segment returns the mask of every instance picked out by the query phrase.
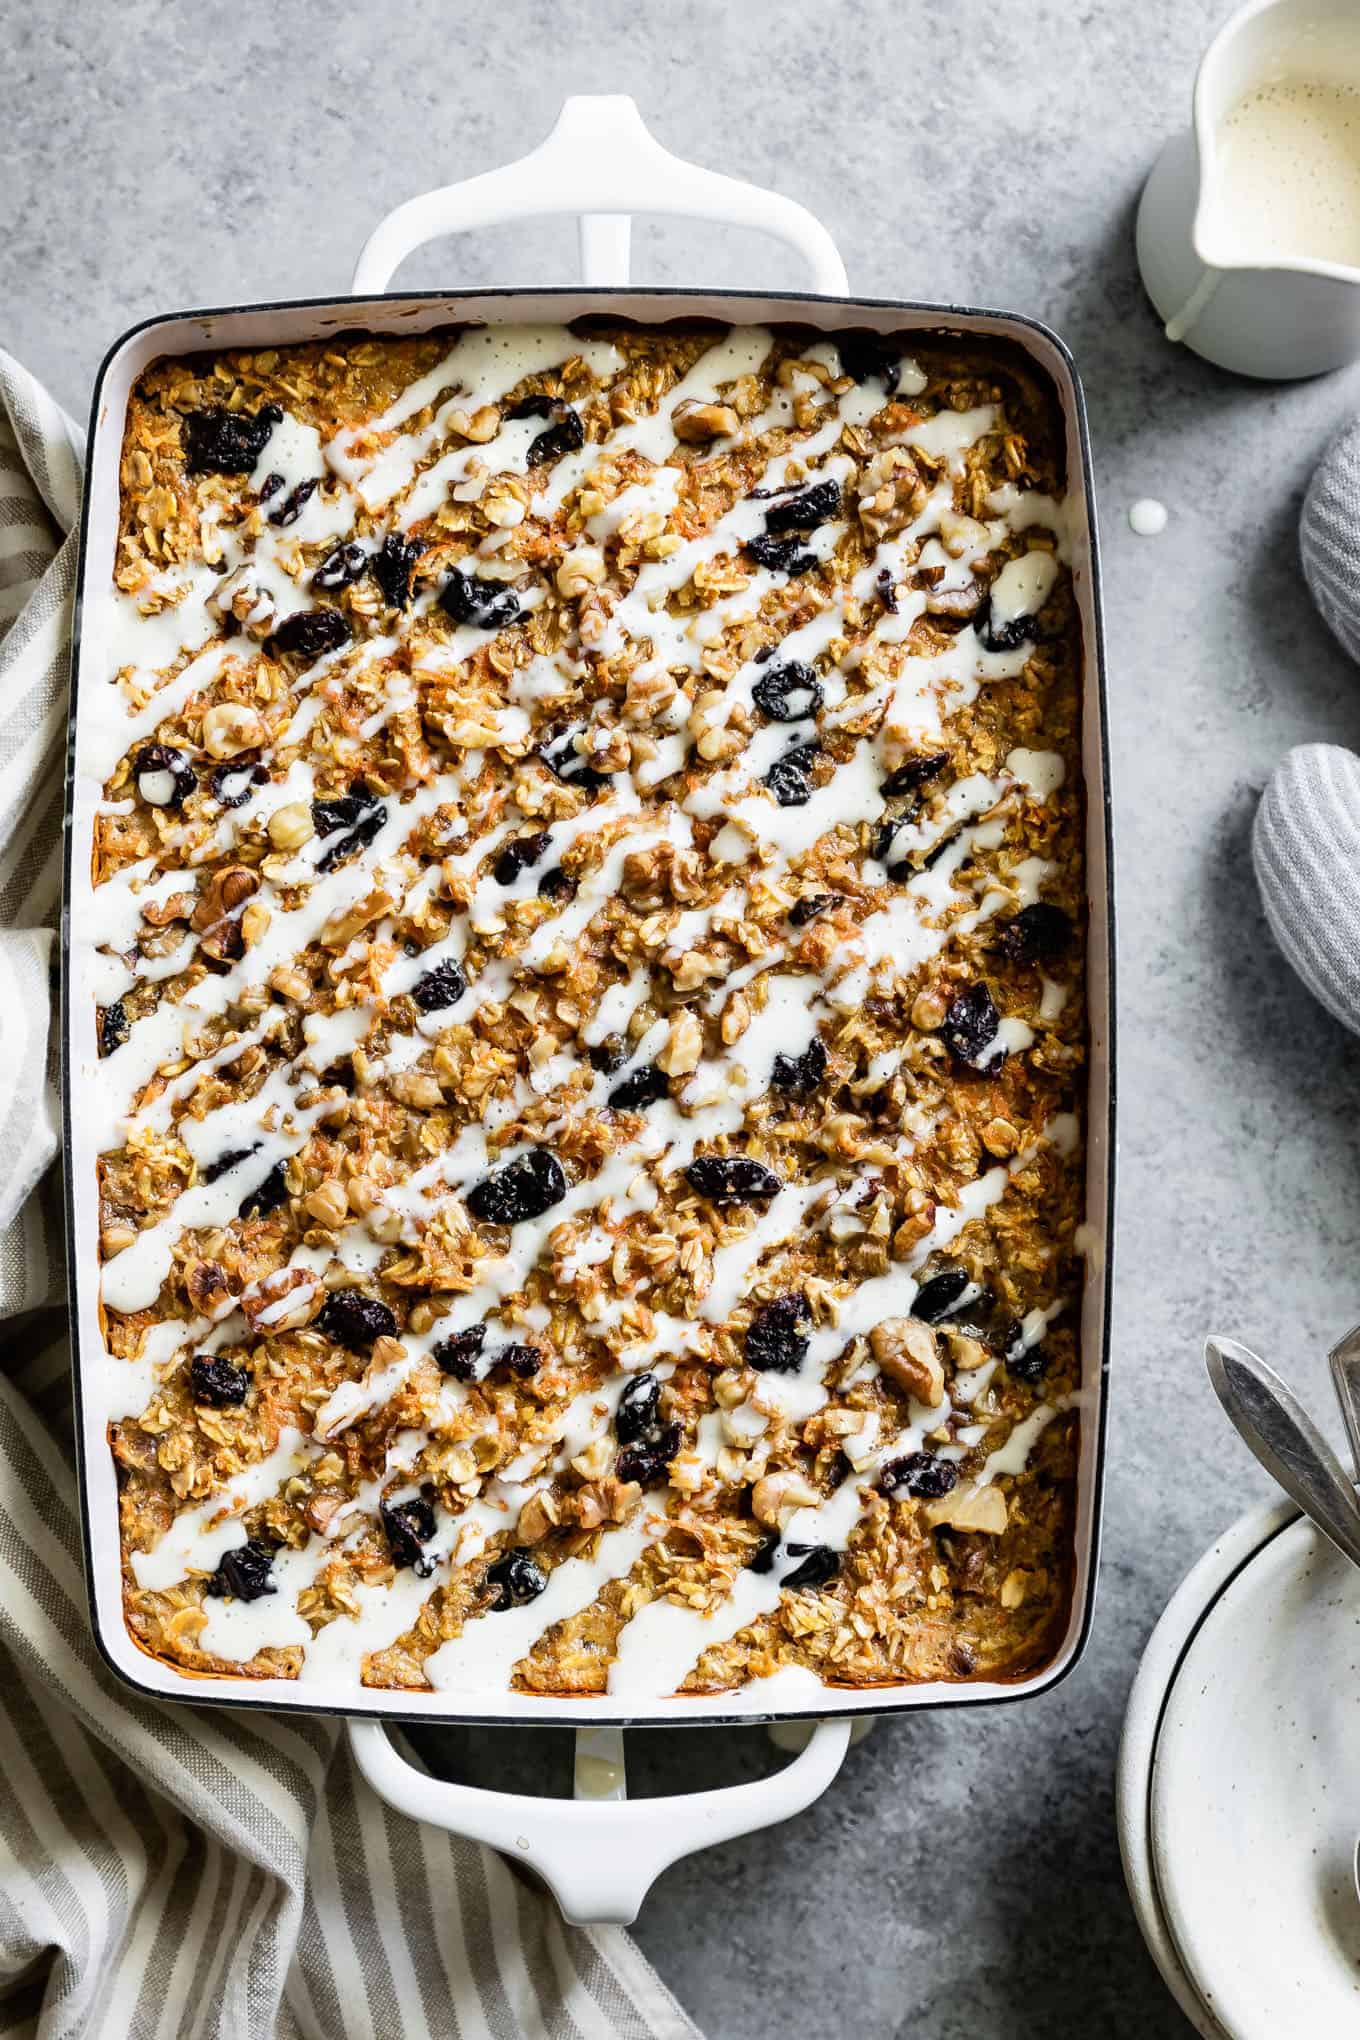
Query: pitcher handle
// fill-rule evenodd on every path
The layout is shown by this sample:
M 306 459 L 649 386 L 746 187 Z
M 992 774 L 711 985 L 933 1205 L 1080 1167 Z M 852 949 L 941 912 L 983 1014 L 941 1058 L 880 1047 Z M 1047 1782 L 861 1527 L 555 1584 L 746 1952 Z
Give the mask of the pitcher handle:
M 628 284 L 632 214 L 638 212 L 691 217 L 751 228 L 791 245 L 805 258 L 817 293 L 839 298 L 849 294 L 844 264 L 826 228 L 802 206 L 783 196 L 683 160 L 664 149 L 648 131 L 632 98 L 618 94 L 568 97 L 551 133 L 534 151 L 512 163 L 407 201 L 387 216 L 372 233 L 359 258 L 352 287 L 355 296 L 381 296 L 402 259 L 428 240 L 521 218 L 578 214 L 582 281 L 591 287 Z

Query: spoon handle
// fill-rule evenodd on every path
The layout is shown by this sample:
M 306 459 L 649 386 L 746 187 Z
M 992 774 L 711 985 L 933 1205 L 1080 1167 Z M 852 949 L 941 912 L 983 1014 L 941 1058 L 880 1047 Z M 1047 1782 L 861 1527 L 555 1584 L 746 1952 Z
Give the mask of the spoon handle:
M 1288 1386 L 1264 1361 L 1234 1340 L 1212 1337 L 1206 1341 L 1205 1356 L 1210 1380 L 1228 1417 L 1262 1465 L 1317 1526 L 1353 1562 L 1360 1566 L 1360 1509 L 1353 1486 L 1338 1459 Z
M 1329 1358 L 1334 1386 L 1350 1443 L 1357 1479 L 1360 1479 L 1360 1327 L 1356 1327 L 1346 1334 L 1331 1351 Z

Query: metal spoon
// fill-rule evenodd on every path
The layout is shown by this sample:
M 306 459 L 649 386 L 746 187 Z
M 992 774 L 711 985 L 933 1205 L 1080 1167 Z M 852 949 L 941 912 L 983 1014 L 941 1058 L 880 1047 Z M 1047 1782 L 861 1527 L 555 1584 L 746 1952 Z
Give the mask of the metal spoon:
M 1360 1327 L 1355 1327 L 1345 1335 L 1329 1353 L 1329 1361 L 1334 1387 L 1349 1439 L 1358 1480 L 1360 1480 Z M 1357 1899 L 1360 1900 L 1360 1840 L 1357 1840 L 1353 1869 L 1353 1876 Z
M 1354 1486 L 1337 1457 L 1287 1385 L 1262 1359 L 1234 1340 L 1212 1336 L 1206 1341 L 1205 1356 L 1210 1380 L 1227 1415 L 1256 1457 L 1284 1490 L 1343 1554 L 1360 1567 L 1360 1507 Z
M 1265 1362 L 1235 1341 L 1210 1336 L 1204 1352 L 1210 1380 L 1228 1416 L 1258 1459 L 1342 1554 L 1360 1566 L 1360 1509 L 1355 1486 L 1292 1392 Z M 1357 1469 L 1360 1474 L 1360 1330 L 1359 1326 L 1346 1335 L 1329 1355 L 1333 1380 Z M 1360 1901 L 1360 1844 L 1357 1840 L 1352 1869 L 1356 1893 Z
M 1355 1486 L 1294 1395 L 1268 1365 L 1235 1341 L 1212 1337 L 1205 1342 L 1209 1376 L 1227 1415 L 1260 1461 L 1317 1526 L 1342 1553 L 1360 1566 L 1360 1511 Z M 1329 1354 L 1333 1380 L 1357 1469 L 1360 1474 L 1360 1329 L 1355 1327 Z M 1352 1864 L 1356 1896 L 1360 1901 L 1360 1843 L 1358 1839 Z
M 1333 1382 L 1350 1443 L 1357 1481 L 1360 1481 L 1360 1325 L 1349 1331 L 1330 1352 L 1329 1359 Z

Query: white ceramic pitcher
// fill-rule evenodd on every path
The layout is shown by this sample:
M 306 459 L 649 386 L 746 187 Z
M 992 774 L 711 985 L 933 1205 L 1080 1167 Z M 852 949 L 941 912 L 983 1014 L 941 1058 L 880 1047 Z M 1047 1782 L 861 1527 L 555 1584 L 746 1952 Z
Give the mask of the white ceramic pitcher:
M 1169 335 L 1220 367 L 1265 379 L 1299 378 L 1332 370 L 1360 356 L 1360 268 L 1302 257 L 1254 264 L 1227 240 L 1216 214 L 1217 132 L 1224 117 L 1248 92 L 1276 78 L 1300 77 L 1360 88 L 1360 7 L 1355 0 L 1247 0 L 1220 31 L 1203 58 L 1195 84 L 1193 129 L 1170 140 L 1157 161 L 1143 192 L 1137 220 L 1137 255 L 1144 283 Z

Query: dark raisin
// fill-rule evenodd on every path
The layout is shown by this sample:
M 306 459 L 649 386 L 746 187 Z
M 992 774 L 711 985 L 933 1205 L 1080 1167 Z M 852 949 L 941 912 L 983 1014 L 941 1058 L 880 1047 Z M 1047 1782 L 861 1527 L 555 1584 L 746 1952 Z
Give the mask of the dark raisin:
M 205 1588 L 205 1594 L 217 1598 L 233 1597 L 245 1601 L 253 1601 L 277 1590 L 271 1574 L 275 1548 L 259 1539 L 252 1538 L 224 1553 Z
M 528 467 L 534 468 L 552 463 L 566 453 L 580 448 L 585 442 L 585 429 L 579 414 L 568 407 L 562 406 L 555 422 L 534 438 L 529 445 L 526 457 Z
M 886 567 L 877 574 L 875 586 L 880 600 L 884 609 L 891 614 L 896 614 L 899 607 L 898 589 L 891 569 Z
M 577 889 L 577 881 L 570 877 L 560 865 L 551 867 L 539 880 L 537 890 L 539 896 L 557 902 L 573 897 Z
M 109 1056 L 128 1040 L 131 1030 L 131 1024 L 122 1000 L 117 1000 L 99 1010 L 97 1027 L 98 1051 L 101 1058 Z
M 875 825 L 870 844 L 870 854 L 874 860 L 885 864 L 890 861 L 895 840 L 901 829 L 907 825 L 906 817 L 890 817 Z
M 493 864 L 493 875 L 499 884 L 507 887 L 514 884 L 522 872 L 531 867 L 541 859 L 550 843 L 549 831 L 540 831 L 533 834 L 513 839 L 500 850 Z
M 765 526 L 768 533 L 803 532 L 816 528 L 838 513 L 842 503 L 842 487 L 838 481 L 828 480 L 801 489 L 770 508 L 765 514 Z
M 940 835 L 920 859 L 916 869 L 920 871 L 927 871 L 933 868 L 951 845 L 955 842 L 962 831 L 964 823 L 960 822 Z M 912 875 L 912 867 L 908 866 L 906 875 Z
M 422 1548 L 435 1534 L 436 1522 L 432 1506 L 423 1497 L 418 1496 L 396 1503 L 380 1503 L 380 1518 L 394 1564 L 399 1570 L 410 1566 L 422 1578 L 430 1577 L 435 1563 L 426 1556 Z
M 1012 1321 L 1003 1334 L 1003 1355 L 1006 1368 L 1013 1378 L 1028 1384 L 1037 1383 L 1047 1373 L 1051 1356 L 1041 1339 L 1030 1346 L 1025 1344 L 1023 1326 L 1019 1321 Z
M 289 1194 L 283 1161 L 278 1161 L 270 1170 L 258 1186 L 243 1198 L 238 1208 L 238 1215 L 243 1218 L 261 1218 L 269 1215 L 288 1202 Z
M 778 1531 L 771 1530 L 763 1535 L 754 1554 L 747 1562 L 747 1569 L 757 1574 L 767 1574 L 772 1571 L 776 1557 L 782 1544 Z
M 801 1366 L 809 1348 L 812 1325 L 807 1298 L 801 1293 L 792 1293 L 777 1298 L 756 1310 L 745 1336 L 744 1349 L 747 1364 L 761 1372 L 796 1372 Z
M 789 913 L 789 920 L 793 926 L 801 928 L 815 920 L 833 904 L 836 896 L 831 894 L 816 894 L 805 896 L 797 901 Z
M 142 747 L 132 763 L 140 797 L 153 807 L 178 810 L 196 786 L 195 774 L 185 753 L 172 747 L 157 743 Z
M 557 401 L 545 392 L 536 392 L 523 397 L 505 411 L 504 416 L 507 421 L 520 421 L 532 417 L 551 417 L 557 408 Z
M 891 396 L 896 389 L 900 371 L 901 349 L 899 343 L 891 337 L 863 331 L 844 332 L 835 336 L 842 372 L 860 385 L 874 377 L 881 379 L 887 395 Z
M 317 861 L 317 871 L 324 874 L 331 872 L 351 856 L 371 844 L 386 823 L 388 810 L 384 804 L 378 804 L 367 813 L 352 830 L 329 845 Z
M 542 746 L 539 753 L 541 759 L 562 783 L 592 789 L 602 786 L 606 777 L 589 764 L 578 748 L 576 740 L 581 731 L 579 725 Z
M 531 1602 L 544 1591 L 548 1583 L 546 1575 L 524 1548 L 513 1548 L 486 1569 L 485 1584 L 496 1591 L 492 1604 L 493 1611 L 502 1611 Z
M 999 1333 L 995 1319 L 996 1297 L 991 1290 L 981 1284 L 971 1284 L 949 1318 L 951 1328 L 966 1334 L 990 1349 L 998 1347 Z
M 356 582 L 368 568 L 368 555 L 363 547 L 355 541 L 337 546 L 322 560 L 313 573 L 312 584 L 315 588 L 328 592 L 338 591 Z
M 458 962 L 451 958 L 444 960 L 420 977 L 413 986 L 411 994 L 413 1001 L 422 1012 L 430 1013 L 451 1008 L 461 1000 L 466 991 L 466 978 Z
M 825 1075 L 827 1064 L 826 1050 L 820 1038 L 815 1036 L 800 1056 L 790 1056 L 780 1053 L 775 1055 L 771 1080 L 773 1088 L 798 1096 L 809 1096 L 815 1091 Z
M 1000 625 L 994 619 L 990 593 L 984 600 L 975 617 L 974 628 L 985 651 L 996 653 L 1014 650 L 1027 643 L 1032 643 L 1038 633 L 1036 621 L 1032 615 L 1019 615 Z
M 318 1327 L 329 1339 L 353 1352 L 357 1353 L 372 1345 L 378 1337 L 393 1337 L 398 1329 L 394 1312 L 383 1302 L 356 1287 L 331 1291 L 316 1321 Z
M 542 1216 L 566 1195 L 567 1181 L 559 1161 L 546 1149 L 534 1147 L 474 1185 L 465 1198 L 469 1210 L 478 1221 L 510 1226 Z
M 781 1187 L 781 1179 L 766 1166 L 746 1156 L 700 1156 L 691 1161 L 684 1170 L 687 1180 L 695 1191 L 717 1204 L 738 1203 L 775 1196 Z
M 350 641 L 352 634 L 348 622 L 338 610 L 330 607 L 321 607 L 297 612 L 282 621 L 272 633 L 272 644 L 281 653 L 300 656 L 310 662 L 338 649 Z
M 790 1544 L 786 1547 L 790 1556 L 805 1556 L 802 1563 L 780 1581 L 781 1588 L 794 1591 L 820 1588 L 836 1577 L 840 1566 L 840 1554 L 827 1546 Z
M 753 664 L 763 665 L 773 658 L 778 648 L 776 643 L 763 645 L 753 656 Z M 752 494 L 760 495 L 762 491 L 756 491 Z
M 626 1384 L 617 1407 L 614 1420 L 616 1436 L 621 1444 L 632 1444 L 654 1438 L 657 1431 L 660 1403 L 661 1385 L 654 1373 L 646 1372 L 630 1378 Z
M 1005 1060 L 1007 1050 L 999 1038 L 1000 1017 L 985 982 L 977 981 L 961 990 L 950 1004 L 939 1032 L 955 1062 L 980 1074 L 995 1072 Z
M 283 411 L 272 403 L 253 415 L 213 406 L 187 414 L 183 422 L 184 465 L 189 473 L 248 474 L 256 465 L 274 427 L 282 421 Z
M 454 622 L 491 630 L 499 630 L 517 621 L 522 614 L 516 592 L 497 582 L 454 569 L 444 587 L 439 598 L 441 607 Z
M 203 1169 L 201 1179 L 206 1184 L 213 1183 L 258 1151 L 260 1143 L 256 1142 L 247 1147 L 225 1151 Z
M 412 573 L 424 549 L 420 540 L 403 538 L 398 533 L 390 533 L 370 561 L 371 571 L 387 603 L 395 608 L 404 609 L 410 604 Z
M 967 1270 L 956 1264 L 949 1264 L 919 1287 L 911 1307 L 911 1314 L 928 1323 L 937 1323 L 953 1314 L 968 1300 L 967 1293 L 973 1286 Z
M 190 1365 L 190 1383 L 193 1400 L 211 1407 L 222 1408 L 241 1406 L 245 1401 L 251 1381 L 249 1371 L 223 1355 L 196 1354 L 192 1357 Z
M 816 756 L 815 747 L 799 745 L 774 761 L 766 775 L 764 782 L 781 807 L 803 806 L 810 800 L 812 788 L 808 775 L 808 768 Z
M 229 810 L 239 809 L 249 800 L 254 787 L 268 783 L 269 773 L 263 765 L 234 762 L 219 765 L 213 769 L 209 779 L 209 790 L 213 798 Z
M 922 1449 L 890 1461 L 881 1469 L 878 1485 L 884 1493 L 892 1496 L 903 1494 L 919 1499 L 939 1499 L 951 1492 L 958 1482 L 958 1470 L 954 1463 Z
M 642 1111 L 668 1094 L 668 1077 L 657 1065 L 648 1064 L 631 1071 L 608 1093 L 608 1105 L 617 1110 Z
M 311 803 L 311 812 L 314 826 L 318 835 L 323 838 L 338 830 L 351 828 L 377 806 L 377 798 L 362 781 L 355 781 L 348 794 L 333 799 L 315 800 Z
M 756 564 L 772 571 L 800 575 L 816 568 L 819 564 L 816 554 L 803 548 L 801 540 L 796 533 L 781 537 L 765 532 L 744 542 L 744 548 Z
M 432 1350 L 432 1358 L 443 1373 L 462 1382 L 469 1382 L 476 1377 L 486 1338 L 486 1325 L 477 1323 L 437 1343 Z
M 216 926 L 213 932 L 213 953 L 215 961 L 226 963 L 237 961 L 244 955 L 245 946 L 243 933 L 239 921 L 228 918 Z
M 296 522 L 306 504 L 319 486 L 319 478 L 306 478 L 298 483 L 275 509 L 269 511 L 268 522 L 276 527 L 287 527 Z
M 891 798 L 915 792 L 937 776 L 949 762 L 949 752 L 922 754 L 907 760 L 883 781 L 881 791 L 885 797 Z
M 588 1047 L 588 1058 L 593 1069 L 598 1073 L 613 1074 L 628 1060 L 628 1048 L 622 1037 L 616 1034 L 606 1037 L 604 1041 Z
M 285 488 L 285 478 L 280 472 L 270 472 L 266 476 L 259 490 L 259 499 L 262 505 L 267 503 Z
M 492 1363 L 492 1370 L 506 1373 L 518 1379 L 525 1380 L 535 1378 L 543 1364 L 543 1353 L 535 1346 L 523 1343 L 511 1343 L 500 1349 L 495 1353 Z
M 1000 931 L 1000 947 L 1009 960 L 1022 964 L 1054 962 L 1066 954 L 1072 939 L 1072 923 L 1064 911 L 1047 902 L 1036 902 L 1020 910 Z
M 768 718 L 780 722 L 790 722 L 808 719 L 816 715 L 823 703 L 825 693 L 811 666 L 802 661 L 793 660 L 771 668 L 754 682 L 752 692 L 755 703 Z
M 659 1485 L 666 1479 L 668 1466 L 680 1448 L 682 1433 L 679 1423 L 671 1423 L 660 1427 L 657 1436 L 652 1441 L 627 1447 L 618 1454 L 614 1471 L 619 1481 L 633 1481 L 644 1487 Z

